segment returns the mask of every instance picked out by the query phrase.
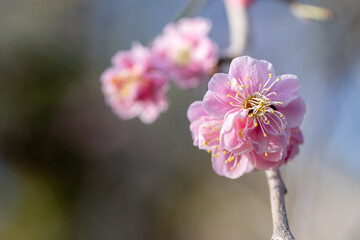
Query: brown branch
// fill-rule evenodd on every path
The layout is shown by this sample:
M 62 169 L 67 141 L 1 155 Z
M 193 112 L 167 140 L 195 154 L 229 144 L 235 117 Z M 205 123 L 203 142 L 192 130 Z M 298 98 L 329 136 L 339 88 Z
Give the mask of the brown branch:
M 270 194 L 270 198 L 272 214 L 273 224 L 273 234 L 271 240 L 296 240 L 291 233 L 288 223 L 285 206 L 284 196 L 286 192 L 285 186 L 280 174 L 279 170 L 266 170 L 266 174 L 268 182 Z

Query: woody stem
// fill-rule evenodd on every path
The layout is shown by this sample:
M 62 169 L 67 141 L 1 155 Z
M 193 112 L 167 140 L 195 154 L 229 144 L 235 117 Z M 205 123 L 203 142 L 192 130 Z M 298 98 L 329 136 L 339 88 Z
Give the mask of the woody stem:
M 265 170 L 269 187 L 272 216 L 273 224 L 273 234 L 271 240 L 295 240 L 295 239 L 290 231 L 286 213 L 284 197 L 286 190 L 285 186 L 280 174 L 279 170 Z

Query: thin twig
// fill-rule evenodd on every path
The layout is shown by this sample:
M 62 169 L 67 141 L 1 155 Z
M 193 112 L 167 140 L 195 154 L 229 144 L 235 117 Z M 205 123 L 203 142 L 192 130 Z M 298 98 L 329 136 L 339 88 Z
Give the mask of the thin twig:
M 284 197 L 286 190 L 285 186 L 280 174 L 279 170 L 267 170 L 266 173 L 270 194 L 270 198 L 272 214 L 273 224 L 273 234 L 271 240 L 295 240 L 295 239 L 290 231 L 286 213 Z

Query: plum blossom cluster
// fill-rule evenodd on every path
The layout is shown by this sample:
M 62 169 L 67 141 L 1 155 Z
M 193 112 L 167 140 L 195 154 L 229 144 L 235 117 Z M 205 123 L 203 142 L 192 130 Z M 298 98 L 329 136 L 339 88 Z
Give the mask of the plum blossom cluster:
M 178 86 L 183 89 L 195 88 L 207 80 L 214 70 L 218 61 L 217 46 L 208 36 L 211 26 L 211 22 L 203 18 L 195 18 L 193 19 L 183 19 L 177 22 L 166 25 L 162 34 L 155 38 L 154 42 L 149 47 L 145 47 L 138 43 L 134 43 L 131 50 L 118 52 L 112 59 L 112 66 L 105 70 L 101 77 L 102 89 L 105 95 L 107 102 L 118 116 L 122 119 L 130 119 L 138 116 L 143 123 L 151 123 L 155 121 L 161 112 L 167 110 L 168 106 L 168 102 L 166 96 L 169 81 L 173 81 Z
M 278 168 L 296 155 L 299 150 L 298 145 L 303 143 L 303 136 L 299 128 L 305 112 L 305 104 L 303 99 L 300 95 L 300 82 L 295 75 L 287 74 L 276 76 L 272 64 L 266 61 L 254 59 L 247 56 L 234 58 L 230 65 L 229 74 L 217 73 L 211 79 L 208 85 L 208 90 L 202 101 L 196 101 L 188 108 L 188 117 L 194 145 L 211 153 L 213 168 L 217 174 L 230 178 L 237 178 L 255 169 L 265 170 Z

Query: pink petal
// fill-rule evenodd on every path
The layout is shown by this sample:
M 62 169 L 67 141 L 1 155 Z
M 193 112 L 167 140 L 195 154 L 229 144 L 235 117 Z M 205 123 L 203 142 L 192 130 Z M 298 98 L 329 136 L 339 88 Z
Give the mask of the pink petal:
M 252 164 L 249 162 L 248 155 L 244 154 L 242 155 L 237 155 L 236 157 L 237 163 L 234 161 L 230 162 L 226 164 L 223 170 L 224 172 L 224 176 L 231 179 L 235 179 L 252 170 Z M 240 163 L 240 165 L 236 164 L 239 163 Z M 233 164 L 236 163 L 235 165 Z M 232 170 L 230 169 L 233 168 Z
M 291 102 L 285 107 L 281 108 L 279 107 L 278 111 L 282 113 L 285 117 L 287 121 L 287 127 L 292 128 L 298 127 L 302 122 L 306 109 L 305 103 L 303 97 L 299 96 Z
M 285 128 L 284 131 L 284 135 L 270 135 L 270 139 L 267 152 L 277 152 L 283 149 L 289 144 L 290 134 L 290 130 L 289 128 Z
M 229 158 L 229 154 L 223 155 L 225 154 L 219 153 L 216 158 L 212 153 L 212 157 L 211 160 L 213 169 L 218 175 L 223 176 L 224 176 L 224 173 L 225 161 Z
M 250 153 L 251 157 L 251 160 L 253 165 L 258 169 L 264 170 L 275 169 L 279 168 L 284 162 L 282 155 L 268 153 L 268 155 L 266 158 L 264 154 L 258 154 L 254 152 L 252 152 Z
M 243 56 L 234 59 L 231 63 L 230 66 L 229 74 L 236 79 L 242 79 L 243 83 L 249 86 L 252 86 L 253 92 L 258 90 L 260 83 L 264 84 L 268 79 L 270 74 L 276 75 L 275 74 L 272 64 L 266 61 L 254 59 L 248 56 Z M 246 78 L 249 77 L 249 79 Z
M 254 148 L 255 149 L 257 153 L 261 153 L 265 152 L 268 148 L 269 140 L 270 142 L 270 136 L 264 137 L 263 131 L 262 133 L 260 126 L 247 130 L 247 136 L 253 144 Z
M 229 104 L 223 103 L 223 102 L 218 100 L 211 91 L 207 91 L 207 92 L 204 97 L 203 102 L 203 106 L 205 111 L 209 114 L 216 118 L 221 119 L 223 119 L 225 115 L 228 111 L 232 110 L 233 107 Z
M 277 96 L 273 95 L 270 97 L 271 101 L 276 101 L 285 103 L 282 105 L 285 106 L 291 102 L 296 98 L 299 96 L 300 92 L 301 84 L 297 76 L 289 74 L 286 74 L 279 76 L 279 81 L 275 83 L 271 89 L 268 91 L 277 93 Z
M 196 121 L 203 116 L 208 116 L 208 114 L 204 111 L 203 106 L 201 101 L 196 101 L 190 105 L 187 112 L 187 116 L 190 122 Z
M 227 74 L 221 73 L 216 73 L 211 79 L 208 84 L 208 88 L 214 95 L 218 100 L 228 104 L 232 101 L 232 99 L 227 97 L 227 93 L 228 94 L 234 95 L 233 90 L 232 92 L 231 87 L 228 83 L 228 82 L 232 83 L 237 81 L 234 78 Z

